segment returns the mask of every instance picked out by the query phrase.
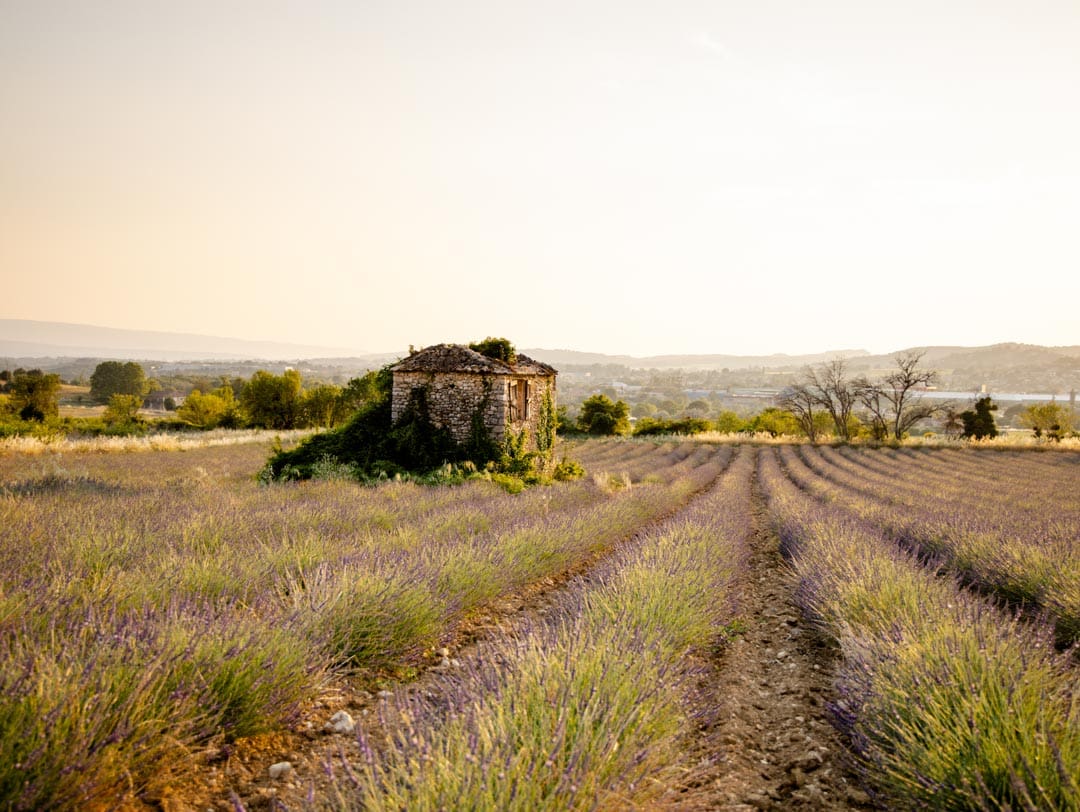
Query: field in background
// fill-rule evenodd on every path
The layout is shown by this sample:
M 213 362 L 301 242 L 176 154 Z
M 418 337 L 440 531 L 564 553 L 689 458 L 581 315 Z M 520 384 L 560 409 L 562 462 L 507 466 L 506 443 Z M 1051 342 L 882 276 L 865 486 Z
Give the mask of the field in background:
M 510 495 L 487 481 L 439 488 L 391 482 L 373 488 L 337 480 L 261 486 L 254 477 L 270 451 L 266 435 L 220 435 L 110 449 L 90 443 L 0 446 L 0 805 L 16 809 L 104 804 L 150 785 L 160 764 L 180 760 L 196 745 L 290 727 L 302 706 L 333 679 L 407 680 L 453 630 L 493 602 L 571 570 L 592 569 L 596 588 L 558 608 L 553 626 L 521 640 L 498 668 L 460 686 L 465 715 L 455 721 L 415 708 L 418 739 L 371 753 L 361 794 L 348 780 L 339 787 L 339 808 L 437 806 L 464 797 L 483 808 L 575 808 L 607 803 L 648 804 L 682 769 L 688 728 L 676 702 L 655 693 L 656 682 L 678 684 L 687 654 L 710 648 L 738 618 L 738 572 L 746 557 L 751 510 L 766 510 L 799 576 L 799 605 L 844 657 L 834 714 L 873 797 L 891 808 L 930 803 L 949 787 L 952 807 L 1079 808 L 1080 704 L 1076 658 L 1053 647 L 1075 643 L 1080 592 L 1080 454 L 988 450 L 830 448 L 689 442 L 587 441 L 570 450 L 589 472 L 585 479 Z M 490 770 L 512 760 L 520 795 L 500 797 Z M 501 751 L 513 731 L 534 724 L 535 743 Z M 550 740 L 561 742 L 546 761 L 513 760 Z M 414 770 L 436 753 L 443 769 Z

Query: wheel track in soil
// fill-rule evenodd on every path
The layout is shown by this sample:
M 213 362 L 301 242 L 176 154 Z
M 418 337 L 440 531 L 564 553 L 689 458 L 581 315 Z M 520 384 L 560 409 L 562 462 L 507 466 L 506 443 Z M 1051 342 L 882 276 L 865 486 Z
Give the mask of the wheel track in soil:
M 724 650 L 703 663 L 687 715 L 699 721 L 698 735 L 692 739 L 690 755 L 699 761 L 678 792 L 663 805 L 681 809 L 870 809 L 869 799 L 844 767 L 844 746 L 825 716 L 836 664 L 835 654 L 805 628 L 793 600 L 794 576 L 781 556 L 754 473 L 750 566 L 738 584 L 741 621 L 745 628 Z M 380 728 L 377 697 L 348 679 L 339 681 L 305 707 L 301 723 L 292 730 L 256 737 L 231 747 L 210 746 L 196 760 L 196 772 L 185 771 L 149 795 L 150 806 L 136 804 L 133 809 L 159 808 L 167 812 L 235 812 L 239 800 L 247 811 L 304 809 L 306 799 L 332 796 L 326 764 L 360 757 L 355 737 L 325 734 L 321 728 L 336 710 L 348 710 L 374 744 L 386 734 Z M 638 529 L 633 535 L 557 576 L 545 578 L 512 595 L 504 596 L 471 616 L 444 643 L 455 659 L 466 660 L 494 641 L 538 621 L 572 589 L 581 589 L 600 562 L 661 526 L 716 484 L 729 465 L 722 472 L 678 507 Z M 445 669 L 427 663 L 416 679 L 394 686 L 397 691 L 431 691 L 444 677 Z M 269 765 L 288 760 L 295 769 L 284 779 L 270 780 Z

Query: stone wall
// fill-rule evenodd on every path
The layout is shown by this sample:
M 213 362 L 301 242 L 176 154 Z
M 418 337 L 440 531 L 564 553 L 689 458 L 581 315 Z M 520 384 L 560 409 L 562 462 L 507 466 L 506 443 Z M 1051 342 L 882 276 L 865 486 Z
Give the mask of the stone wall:
M 393 377 L 392 404 L 392 417 L 395 422 L 407 407 L 410 393 L 414 388 L 427 386 L 429 412 L 432 422 L 437 426 L 447 428 L 457 442 L 467 442 L 472 429 L 472 417 L 488 393 L 488 400 L 485 412 L 485 422 L 492 438 L 500 442 L 505 432 L 509 412 L 508 393 L 508 382 L 512 380 L 525 380 L 529 382 L 528 417 L 511 423 L 512 430 L 518 432 L 525 428 L 529 430 L 529 450 L 535 450 L 535 434 L 544 394 L 550 388 L 554 403 L 555 391 L 555 377 L 537 376 L 484 375 L 471 373 L 434 372 L 394 372 Z

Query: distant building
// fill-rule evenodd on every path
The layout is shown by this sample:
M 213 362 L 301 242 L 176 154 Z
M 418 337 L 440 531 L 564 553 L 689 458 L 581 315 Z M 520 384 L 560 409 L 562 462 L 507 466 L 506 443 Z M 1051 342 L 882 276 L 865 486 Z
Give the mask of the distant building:
M 533 451 L 545 395 L 550 395 L 552 411 L 555 407 L 557 370 L 547 365 L 518 354 L 513 365 L 488 357 L 463 345 L 439 344 L 415 352 L 390 368 L 393 378 L 392 401 L 392 419 L 396 422 L 408 406 L 411 394 L 416 388 L 425 388 L 430 419 L 437 426 L 446 428 L 458 443 L 467 442 L 473 430 L 473 415 L 479 416 L 492 439 L 501 441 L 507 429 L 516 432 L 527 430 L 527 448 Z
M 183 404 L 187 396 L 178 390 L 160 390 L 149 394 L 144 397 L 143 408 L 162 411 L 166 409 L 166 401 L 171 401 L 173 408 L 177 408 Z

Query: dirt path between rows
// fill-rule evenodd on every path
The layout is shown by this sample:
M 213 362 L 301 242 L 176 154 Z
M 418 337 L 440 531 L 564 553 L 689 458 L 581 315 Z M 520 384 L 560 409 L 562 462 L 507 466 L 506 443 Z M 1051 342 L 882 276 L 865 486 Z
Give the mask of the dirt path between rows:
M 845 765 L 847 750 L 826 716 L 838 655 L 807 627 L 793 601 L 794 574 L 779 552 L 779 541 L 769 524 L 767 508 L 754 480 L 750 565 L 741 584 L 740 633 L 709 663 L 693 701 L 701 718 L 700 771 L 686 797 L 685 808 L 738 810 L 799 809 L 871 809 L 870 799 Z
M 793 578 L 778 549 L 762 498 L 755 492 L 750 565 L 740 585 L 740 634 L 705 664 L 687 711 L 699 728 L 690 741 L 697 766 L 688 776 L 682 792 L 666 795 L 665 804 L 681 809 L 870 809 L 869 800 L 843 766 L 844 746 L 826 718 L 825 706 L 830 697 L 835 655 L 806 629 L 792 600 Z M 349 712 L 374 743 L 380 739 L 379 703 L 394 701 L 342 680 L 304 709 L 303 720 L 294 730 L 250 739 L 231 746 L 209 748 L 197 760 L 197 768 L 164 783 L 147 801 L 166 812 L 223 812 L 319 808 L 334 794 L 327 768 L 361 756 L 355 735 L 328 733 L 324 728 L 337 710 Z M 579 589 L 600 556 L 556 578 L 547 578 L 516 595 L 505 596 L 458 630 L 444 652 L 450 665 L 432 663 L 416 680 L 390 688 L 396 691 L 438 691 L 445 674 L 501 636 L 535 622 L 561 601 L 564 590 Z M 292 767 L 278 778 L 270 778 L 270 766 L 287 761 Z M 636 539 L 664 522 L 667 516 L 638 531 Z

